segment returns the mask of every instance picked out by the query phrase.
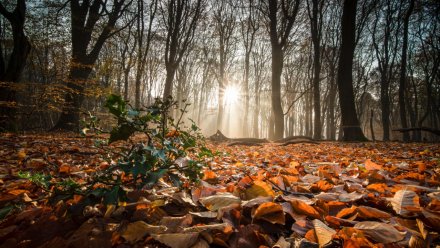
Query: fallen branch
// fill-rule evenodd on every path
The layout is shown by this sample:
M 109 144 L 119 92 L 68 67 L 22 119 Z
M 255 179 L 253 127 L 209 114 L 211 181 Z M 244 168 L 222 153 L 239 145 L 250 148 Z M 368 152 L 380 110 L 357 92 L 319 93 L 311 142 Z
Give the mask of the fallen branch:
M 314 144 L 318 144 L 320 143 L 314 140 L 310 140 L 298 139 L 297 140 L 293 140 L 286 142 L 283 143 L 278 146 L 285 146 L 293 144 L 298 144 L 307 143 Z
M 310 137 L 306 136 L 290 136 L 274 141 L 276 143 L 283 143 L 288 142 L 294 140 L 305 140 L 314 141 L 314 139 Z
M 391 131 L 396 131 L 404 133 L 404 132 L 417 131 L 426 131 L 434 134 L 438 136 L 440 136 L 440 131 L 439 129 L 435 129 L 426 127 L 414 127 L 410 128 L 406 128 L 394 129 Z
M 230 146 L 243 145 L 248 146 L 263 146 L 260 143 L 254 142 L 237 141 L 236 141 L 234 142 L 232 142 L 227 145 Z

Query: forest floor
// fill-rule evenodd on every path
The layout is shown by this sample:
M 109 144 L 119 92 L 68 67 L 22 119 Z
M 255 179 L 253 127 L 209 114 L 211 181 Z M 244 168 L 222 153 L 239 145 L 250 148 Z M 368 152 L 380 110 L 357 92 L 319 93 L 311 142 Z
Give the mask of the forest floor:
M 129 201 L 121 203 L 119 207 L 101 205 L 78 207 L 81 197 L 51 205 L 47 202 L 48 193 L 29 181 L 20 177 L 18 172 L 46 173 L 55 178 L 71 178 L 78 181 L 84 181 L 92 174 L 106 167 L 111 159 L 103 148 L 94 147 L 94 138 L 83 138 L 74 134 L 57 133 L 53 134 L 0 134 L 0 247 L 162 247 L 166 245 L 174 248 L 193 247 L 316 247 L 320 246 L 343 247 L 426 247 L 440 245 L 440 144 L 427 143 L 366 142 L 362 143 L 321 142 L 317 144 L 302 143 L 283 146 L 271 143 L 260 146 L 228 146 L 224 143 L 220 144 L 208 143 L 208 147 L 218 152 L 205 169 L 201 182 L 180 189 L 173 187 L 164 179 L 153 188 L 129 192 Z

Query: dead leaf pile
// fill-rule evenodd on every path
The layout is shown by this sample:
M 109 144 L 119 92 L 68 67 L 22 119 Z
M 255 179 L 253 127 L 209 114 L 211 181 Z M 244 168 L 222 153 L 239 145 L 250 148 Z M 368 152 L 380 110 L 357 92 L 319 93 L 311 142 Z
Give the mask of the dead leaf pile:
M 57 177 L 71 178 L 75 180 L 87 180 L 93 172 L 107 168 L 113 158 L 108 157 L 105 149 L 95 147 L 93 139 L 64 134 L 39 134 L 19 135 L 3 134 L 0 138 L 0 186 L 2 190 L 0 196 L 0 247 L 170 247 L 175 248 L 198 247 L 325 247 L 428 247 L 440 244 L 440 146 L 435 144 L 369 143 L 348 143 L 324 142 L 317 144 L 295 144 L 284 146 L 269 143 L 259 147 L 215 145 L 210 143 L 210 149 L 220 152 L 217 156 L 211 159 L 199 184 L 177 189 L 164 179 L 153 188 L 128 191 L 128 201 L 115 205 L 81 206 L 81 196 L 49 206 L 47 200 L 47 193 L 35 185 L 17 176 L 19 171 L 45 172 Z M 106 148 L 118 150 L 117 146 Z

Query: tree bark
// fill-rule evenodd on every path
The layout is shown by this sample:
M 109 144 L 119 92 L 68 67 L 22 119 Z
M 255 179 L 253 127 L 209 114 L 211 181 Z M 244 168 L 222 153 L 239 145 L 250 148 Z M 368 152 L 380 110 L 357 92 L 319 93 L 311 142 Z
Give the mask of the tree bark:
M 286 45 L 298 12 L 300 1 L 298 0 L 287 2 L 282 1 L 280 4 L 277 0 L 268 0 L 266 12 L 266 16 L 268 20 L 269 33 L 272 50 L 271 87 L 272 87 L 271 91 L 272 114 L 274 127 L 272 136 L 268 136 L 272 139 L 281 139 L 284 135 L 284 114 L 282 109 L 281 94 L 281 76 L 283 67 L 284 57 L 283 50 Z
M 272 85 L 271 94 L 271 99 L 273 115 L 274 127 L 273 137 L 270 137 L 270 139 L 279 139 L 283 138 L 284 134 L 284 115 L 282 110 L 281 97 L 281 77 L 283 65 L 283 52 L 281 47 L 272 45 L 272 64 L 271 87 Z
M 84 90 L 87 85 L 87 81 L 102 48 L 107 39 L 111 36 L 117 20 L 125 9 L 124 0 L 113 2 L 112 11 L 108 13 L 108 18 L 107 22 L 99 34 L 94 44 L 90 48 L 93 31 L 95 27 L 102 15 L 101 10 L 103 2 L 99 0 L 95 0 L 91 2 L 87 1 L 71 0 L 70 5 L 71 11 L 72 55 L 68 77 L 66 81 L 67 90 L 64 104 L 62 108 L 62 112 L 57 123 L 51 130 L 56 130 L 60 129 L 72 131 L 78 131 L 80 123 L 79 124 L 82 103 L 84 98 Z
M 353 79 L 352 72 L 355 43 L 356 12 L 357 0 L 344 0 L 342 17 L 341 20 L 341 49 L 339 57 L 339 64 L 337 74 L 337 81 L 339 94 L 341 113 L 341 124 L 343 132 L 342 140 L 347 141 L 363 141 L 367 140 L 360 127 L 356 111 L 353 90 Z
M 320 12 L 322 11 L 323 3 L 317 0 L 312 0 L 312 7 L 310 11 L 309 0 L 307 0 L 307 8 L 309 16 L 311 23 L 311 33 L 313 48 L 313 80 L 312 78 L 313 93 L 314 122 L 313 135 L 314 139 L 318 140 L 321 139 L 322 131 L 321 117 L 320 82 L 321 60 L 321 49 L 320 45 L 321 35 L 321 23 L 322 21 Z
M 399 88 L 399 109 L 401 124 L 402 128 L 404 129 L 408 127 L 406 112 L 405 91 L 406 93 L 406 76 L 407 58 L 408 36 L 408 32 L 409 20 L 413 10 L 414 6 L 415 0 L 411 0 L 406 14 L 404 19 L 403 34 L 402 54 L 401 65 L 400 75 Z M 410 137 L 408 132 L 403 132 L 403 141 L 409 141 Z
M 31 45 L 24 32 L 24 28 L 26 13 L 26 4 L 25 0 L 18 0 L 15 9 L 10 13 L 0 2 L 0 14 L 2 15 L 8 20 L 12 27 L 13 45 L 13 49 L 8 61 L 7 66 L 3 57 L 3 49 L 0 44 L 0 126 L 1 126 L 0 130 L 17 131 L 16 114 L 17 107 L 16 102 L 16 93 L 15 84 L 19 82 L 31 49 Z M 0 35 L 2 31 L 0 26 Z

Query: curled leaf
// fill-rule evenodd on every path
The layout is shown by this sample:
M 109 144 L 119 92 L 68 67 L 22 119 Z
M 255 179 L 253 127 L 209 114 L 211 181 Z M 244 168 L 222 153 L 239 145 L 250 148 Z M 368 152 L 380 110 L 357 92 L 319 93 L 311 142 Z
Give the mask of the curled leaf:
M 283 208 L 282 206 L 276 203 L 271 202 L 267 202 L 262 204 L 255 210 L 255 211 L 253 215 L 253 219 L 261 219 L 269 222 L 273 224 L 279 224 L 284 225 L 285 223 L 285 217 L 284 213 Z

